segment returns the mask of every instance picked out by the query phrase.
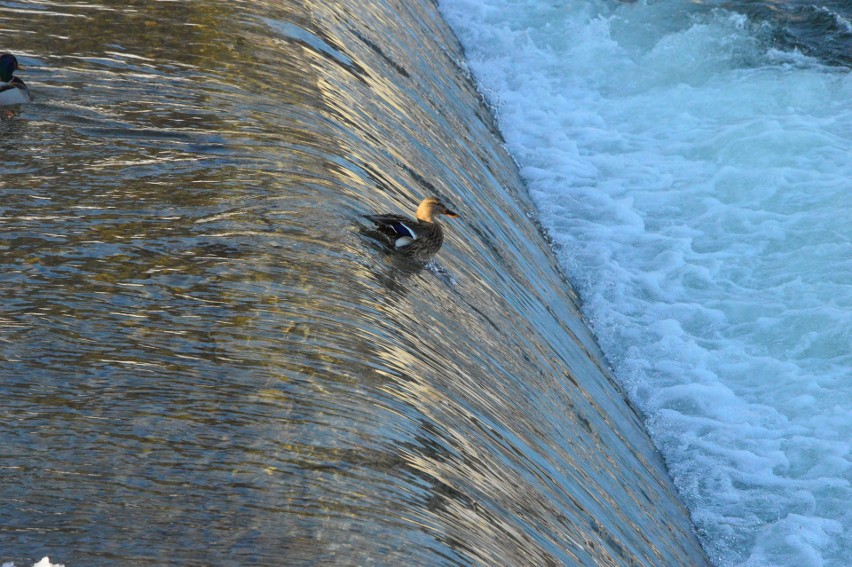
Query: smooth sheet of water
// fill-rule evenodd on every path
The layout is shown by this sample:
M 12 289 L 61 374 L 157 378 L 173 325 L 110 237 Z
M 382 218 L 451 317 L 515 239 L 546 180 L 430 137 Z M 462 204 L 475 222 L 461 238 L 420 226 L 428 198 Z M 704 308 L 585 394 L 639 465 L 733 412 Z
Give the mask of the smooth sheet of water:
M 578 283 L 586 312 L 617 374 L 646 419 L 712 559 L 719 565 L 847 567 L 852 557 L 852 217 L 852 7 L 848 2 L 647 0 L 642 2 L 570 1 L 445 0 L 441 5 L 463 42 L 482 91 L 495 104 L 502 129 L 572 280 Z
M 470 80 L 460 72 L 461 50 L 431 2 L 104 1 L 94 2 L 0 1 L 1 49 L 17 53 L 36 102 L 26 107 L 0 109 L 0 395 L 4 409 L 0 436 L 0 560 L 27 566 L 48 554 L 54 563 L 81 565 L 402 564 L 406 565 L 703 564 L 704 556 L 649 439 L 602 366 L 599 350 L 577 312 L 572 294 L 532 219 L 532 208 Z M 462 216 L 447 222 L 447 242 L 433 265 L 424 268 L 397 261 L 364 232 L 360 215 L 377 211 L 409 212 L 427 194 L 441 194 Z

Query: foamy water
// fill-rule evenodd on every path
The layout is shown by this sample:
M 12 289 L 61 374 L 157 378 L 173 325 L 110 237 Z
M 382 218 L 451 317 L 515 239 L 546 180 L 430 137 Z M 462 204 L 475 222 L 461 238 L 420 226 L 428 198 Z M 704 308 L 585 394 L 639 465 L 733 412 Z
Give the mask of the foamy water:
M 728 11 L 676 1 L 638 3 L 442 0 L 441 8 L 462 41 L 482 92 L 495 106 L 502 129 L 570 275 L 582 291 L 586 313 L 625 388 L 642 410 L 712 560 L 721 565 L 848 565 L 852 552 L 852 240 L 852 80 L 848 69 L 823 66 L 818 60 L 773 46 L 770 26 Z
M 31 567 L 64 567 L 64 565 L 51 563 L 48 556 L 45 556 Z M 15 567 L 14 562 L 4 562 L 1 567 Z

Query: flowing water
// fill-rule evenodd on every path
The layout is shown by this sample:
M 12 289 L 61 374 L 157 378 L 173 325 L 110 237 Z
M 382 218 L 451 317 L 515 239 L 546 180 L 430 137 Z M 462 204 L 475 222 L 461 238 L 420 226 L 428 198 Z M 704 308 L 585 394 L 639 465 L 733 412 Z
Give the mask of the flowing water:
M 531 204 L 463 65 L 461 48 L 430 1 L 367 2 L 55 1 L 0 0 L 1 49 L 17 54 L 35 100 L 29 106 L 0 108 L 0 400 L 0 561 L 27 567 L 44 556 L 64 565 L 439 565 L 704 564 L 705 557 L 651 441 L 610 377 L 575 300 L 535 222 Z M 409 212 L 427 194 L 441 195 L 462 216 L 447 221 L 447 241 L 433 264 L 417 267 L 388 254 L 365 228 L 361 215 L 378 211 Z
M 483 93 L 495 105 L 500 124 L 564 266 L 583 299 L 583 307 L 620 382 L 643 413 L 712 560 L 719 565 L 844 567 L 852 564 L 852 166 L 852 5 L 846 0 L 714 0 L 574 1 L 444 0 L 441 7 L 461 39 Z

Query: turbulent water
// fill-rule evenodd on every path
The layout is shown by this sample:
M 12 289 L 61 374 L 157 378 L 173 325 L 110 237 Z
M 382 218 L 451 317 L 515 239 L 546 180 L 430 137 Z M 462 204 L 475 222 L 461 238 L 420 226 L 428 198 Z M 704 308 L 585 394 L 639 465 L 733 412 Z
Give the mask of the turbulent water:
M 707 561 L 657 452 L 606 369 L 597 345 L 575 306 L 576 299 L 534 220 L 534 209 L 463 64 L 461 48 L 431 2 L 94 1 L 0 1 L 1 49 L 17 53 L 35 102 L 0 109 L 0 400 L 0 563 L 28 566 L 39 560 L 67 565 L 701 565 Z M 442 196 L 461 218 L 448 220 L 446 244 L 432 264 L 418 267 L 388 254 L 366 229 L 362 214 L 411 211 L 429 193 Z
M 442 9 L 462 41 L 482 91 L 495 108 L 503 132 L 565 267 L 584 300 L 584 309 L 618 377 L 644 415 L 710 555 L 718 565 L 783 566 L 847 566 L 852 556 L 852 132 L 852 6 L 846 1 L 576 1 L 443 0 Z

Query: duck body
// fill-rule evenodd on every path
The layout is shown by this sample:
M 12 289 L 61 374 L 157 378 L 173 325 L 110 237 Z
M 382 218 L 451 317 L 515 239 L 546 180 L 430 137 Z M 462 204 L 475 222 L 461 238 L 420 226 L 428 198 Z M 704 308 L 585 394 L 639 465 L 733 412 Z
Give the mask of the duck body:
M 18 70 L 19 66 L 17 60 L 13 54 L 5 53 L 0 56 L 0 106 L 29 103 L 31 99 L 27 85 L 19 78 L 13 76 L 14 71 Z
M 377 231 L 386 237 L 395 250 L 409 257 L 422 260 L 431 257 L 441 248 L 444 240 L 443 228 L 435 218 L 439 213 L 452 217 L 458 216 L 439 200 L 433 196 L 424 200 L 417 209 L 416 220 L 402 215 L 392 214 L 365 215 L 366 218 L 376 224 Z

